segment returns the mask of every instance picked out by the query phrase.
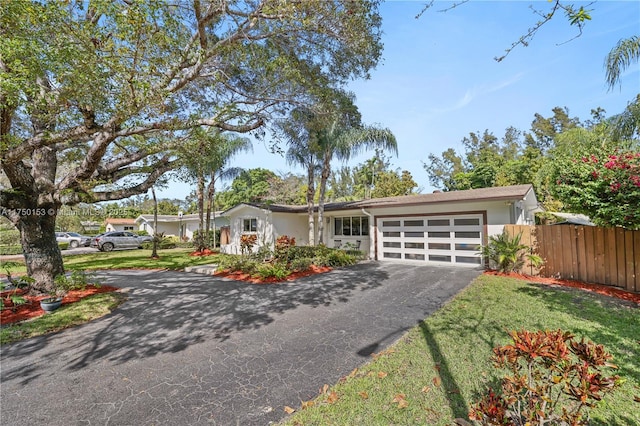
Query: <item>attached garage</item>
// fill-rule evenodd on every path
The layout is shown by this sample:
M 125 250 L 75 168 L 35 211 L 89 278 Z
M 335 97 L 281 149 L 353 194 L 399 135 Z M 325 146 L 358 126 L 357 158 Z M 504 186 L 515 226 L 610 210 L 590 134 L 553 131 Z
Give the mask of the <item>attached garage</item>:
M 461 214 L 457 215 L 439 215 L 377 218 L 377 251 L 379 260 L 386 261 L 433 262 L 475 267 L 482 264 L 482 259 L 478 252 L 478 247 L 482 245 L 484 222 L 482 214 Z
M 355 248 L 364 252 L 369 260 L 426 263 L 465 267 L 480 267 L 483 261 L 478 248 L 485 243 L 489 236 L 501 233 L 505 224 L 533 224 L 535 211 L 540 211 L 532 185 L 516 185 L 505 187 L 483 188 L 460 191 L 439 192 L 353 201 L 325 203 L 323 219 L 315 214 L 315 223 L 318 228 L 322 219 L 322 243 L 333 248 Z M 295 238 L 298 245 L 308 244 L 314 239 L 310 236 L 307 206 L 267 205 L 240 204 L 225 212 L 230 221 L 230 242 L 221 249 L 227 253 L 240 253 L 240 236 L 249 233 L 256 234 L 260 243 L 273 247 L 278 237 L 284 235 Z M 247 221 L 256 222 L 255 229 L 244 225 Z

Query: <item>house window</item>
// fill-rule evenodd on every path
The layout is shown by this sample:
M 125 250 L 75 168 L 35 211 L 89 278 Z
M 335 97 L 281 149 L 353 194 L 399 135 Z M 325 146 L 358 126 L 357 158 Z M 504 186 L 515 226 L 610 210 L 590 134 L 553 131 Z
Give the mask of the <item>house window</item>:
M 134 227 L 132 226 L 124 226 L 124 231 L 133 231 L 134 229 Z
M 246 232 L 257 232 L 257 220 L 256 218 L 252 218 L 250 219 L 243 219 L 243 231 Z
M 338 217 L 334 218 L 334 235 L 339 236 L 369 236 L 369 218 L 366 216 L 356 216 L 354 217 Z

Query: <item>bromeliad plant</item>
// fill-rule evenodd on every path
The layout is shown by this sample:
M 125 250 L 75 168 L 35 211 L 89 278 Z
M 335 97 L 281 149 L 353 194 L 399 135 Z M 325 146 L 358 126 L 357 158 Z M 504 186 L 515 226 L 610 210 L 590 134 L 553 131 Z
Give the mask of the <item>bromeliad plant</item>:
M 510 332 L 514 344 L 494 348 L 493 363 L 498 368 L 507 368 L 511 373 L 502 379 L 501 393 L 499 394 L 490 389 L 480 401 L 472 406 L 468 417 L 480 425 L 540 425 L 551 424 L 582 425 L 587 424 L 588 416 L 587 410 L 603 398 L 605 394 L 612 391 L 621 381 L 618 375 L 609 376 L 606 370 L 618 368 L 610 362 L 613 357 L 602 346 L 584 340 L 576 341 L 573 335 L 561 330 L 532 332 L 524 330 Z
M 481 254 L 489 261 L 488 266 L 501 272 L 507 273 L 521 270 L 525 263 L 525 259 L 529 261 L 533 266 L 537 268 L 541 266 L 543 262 L 541 257 L 532 253 L 525 252 L 530 248 L 526 245 L 520 243 L 521 239 L 522 233 L 512 236 L 504 230 L 502 234 L 495 236 L 490 236 L 488 244 L 481 248 Z

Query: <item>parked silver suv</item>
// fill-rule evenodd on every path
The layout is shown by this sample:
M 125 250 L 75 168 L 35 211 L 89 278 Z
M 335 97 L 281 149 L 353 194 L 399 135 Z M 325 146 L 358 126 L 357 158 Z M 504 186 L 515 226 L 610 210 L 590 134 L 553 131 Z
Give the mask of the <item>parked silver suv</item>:
M 65 242 L 69 243 L 69 247 L 72 248 L 80 247 L 89 246 L 91 241 L 91 237 L 86 236 L 73 232 L 56 232 L 56 242 Z
M 111 251 L 115 249 L 131 249 L 142 248 L 142 243 L 152 241 L 152 236 L 138 236 L 130 232 L 120 231 L 112 231 L 94 237 L 90 245 L 97 248 L 102 251 Z

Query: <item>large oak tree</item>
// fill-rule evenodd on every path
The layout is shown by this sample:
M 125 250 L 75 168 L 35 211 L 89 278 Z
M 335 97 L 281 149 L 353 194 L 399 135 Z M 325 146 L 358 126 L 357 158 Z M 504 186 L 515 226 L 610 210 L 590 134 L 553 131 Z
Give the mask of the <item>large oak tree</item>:
M 287 106 L 306 102 L 302 93 L 318 96 L 329 87 L 333 90 L 352 78 L 366 77 L 381 55 L 378 2 L 342 0 L 312 0 L 284 2 L 279 0 L 212 0 L 131 2 L 122 0 L 59 1 L 44 2 L 5 1 L 0 12 L 0 148 L 2 172 L 9 185 L 0 190 L 1 213 L 19 229 L 28 272 L 36 280 L 38 290 L 51 288 L 55 276 L 64 272 L 61 256 L 54 237 L 56 213 L 61 206 L 79 203 L 116 200 L 145 192 L 178 160 L 170 154 L 189 128 L 208 125 L 225 131 L 246 132 L 257 130 Z

